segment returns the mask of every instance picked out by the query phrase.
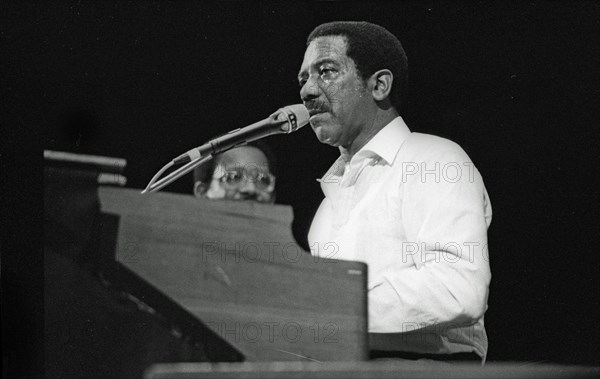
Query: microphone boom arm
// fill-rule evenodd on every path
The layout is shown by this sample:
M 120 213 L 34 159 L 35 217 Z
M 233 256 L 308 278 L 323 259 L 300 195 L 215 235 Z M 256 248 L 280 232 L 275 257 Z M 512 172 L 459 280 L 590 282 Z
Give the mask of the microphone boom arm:
M 171 173 L 157 182 L 154 182 L 167 170 L 175 163 L 171 161 L 164 166 L 151 180 L 148 184 L 146 188 L 141 192 L 142 194 L 154 192 L 159 190 L 183 176 L 197 167 L 205 163 L 214 157 L 210 154 L 205 156 L 197 158 L 189 162 Z
M 147 186 L 141 193 L 143 194 L 157 191 L 211 159 L 218 154 L 240 145 L 275 134 L 288 134 L 295 131 L 309 122 L 309 113 L 305 106 L 301 104 L 297 104 L 281 108 L 264 120 L 257 122 L 246 127 L 233 130 L 226 134 L 213 139 L 201 146 L 193 149 L 183 154 L 166 164 L 150 181 Z M 180 164 L 186 164 L 159 180 L 157 179 L 174 165 Z

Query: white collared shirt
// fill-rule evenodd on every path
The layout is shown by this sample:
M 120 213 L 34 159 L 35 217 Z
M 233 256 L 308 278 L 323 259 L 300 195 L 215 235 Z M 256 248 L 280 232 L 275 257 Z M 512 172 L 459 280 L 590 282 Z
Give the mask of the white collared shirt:
M 491 205 L 480 174 L 461 147 L 455 143 L 439 137 L 417 133 L 411 133 L 401 117 L 397 117 L 378 133 L 346 163 L 340 157 L 320 181 L 325 197 L 312 223 L 309 238 L 312 254 L 327 258 L 360 261 L 368 264 L 369 326 L 371 349 L 443 354 L 474 351 L 484 359 L 487 351 L 487 340 L 482 317 L 487 308 L 488 287 L 491 278 L 487 244 L 487 229 L 491 221 Z

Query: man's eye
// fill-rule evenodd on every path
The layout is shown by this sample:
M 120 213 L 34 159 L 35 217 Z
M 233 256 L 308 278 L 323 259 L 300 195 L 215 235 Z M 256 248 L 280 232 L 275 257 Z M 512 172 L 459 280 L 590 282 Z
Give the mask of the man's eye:
M 299 82 L 299 86 L 302 87 L 306 84 L 307 80 L 305 79 L 300 79 Z
M 225 181 L 229 183 L 232 183 L 240 181 L 242 177 L 238 172 L 233 171 L 231 172 L 227 172 L 227 173 L 224 177 Z
M 320 76 L 322 80 L 330 80 L 334 78 L 337 74 L 337 70 L 330 68 L 324 68 L 320 70 Z

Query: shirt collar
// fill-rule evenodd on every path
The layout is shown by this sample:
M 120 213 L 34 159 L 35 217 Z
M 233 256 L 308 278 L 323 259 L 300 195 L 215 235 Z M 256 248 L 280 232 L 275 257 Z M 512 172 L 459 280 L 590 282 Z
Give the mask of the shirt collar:
M 408 127 L 400 116 L 398 116 L 384 127 L 354 155 L 349 164 L 351 166 L 355 165 L 374 154 L 385 160 L 388 164 L 392 164 L 401 146 L 409 136 L 411 132 Z M 322 178 L 317 180 L 321 183 L 322 190 L 327 197 L 335 187 L 339 186 L 346 167 L 346 163 L 340 155 Z
M 374 153 L 383 159 L 389 164 L 392 164 L 401 146 L 409 136 L 411 132 L 408 127 L 400 116 L 398 116 L 383 128 L 369 141 L 358 151 L 355 157 L 359 158 L 364 155 L 368 156 Z

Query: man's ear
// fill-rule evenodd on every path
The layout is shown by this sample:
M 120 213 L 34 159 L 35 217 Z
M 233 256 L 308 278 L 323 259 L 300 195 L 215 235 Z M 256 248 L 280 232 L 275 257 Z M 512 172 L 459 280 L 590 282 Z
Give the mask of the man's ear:
M 205 197 L 205 194 L 208 189 L 208 185 L 200 181 L 196 181 L 194 184 L 194 195 L 197 197 Z
M 390 95 L 393 82 L 393 75 L 391 71 L 387 69 L 383 69 L 375 72 L 371 77 L 371 81 L 373 84 L 373 88 L 372 92 L 373 98 L 377 101 L 382 101 L 388 98 Z

